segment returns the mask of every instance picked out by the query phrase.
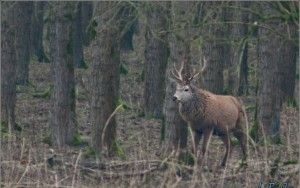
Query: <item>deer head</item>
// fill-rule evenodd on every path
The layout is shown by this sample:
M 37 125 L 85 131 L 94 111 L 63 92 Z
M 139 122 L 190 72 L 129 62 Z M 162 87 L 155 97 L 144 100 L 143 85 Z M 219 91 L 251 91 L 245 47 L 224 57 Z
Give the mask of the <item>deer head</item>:
M 197 72 L 193 71 L 193 75 L 192 73 L 191 76 L 182 75 L 182 71 L 184 67 L 185 60 L 181 62 L 180 67 L 181 68 L 177 69 L 175 63 L 173 69 L 172 71 L 171 69 L 171 74 L 176 81 L 177 82 L 176 91 L 173 97 L 173 101 L 183 102 L 190 99 L 193 95 L 193 89 L 190 84 L 192 80 L 201 74 L 206 71 L 207 66 L 207 62 L 205 58 L 203 58 L 204 65 L 203 66 L 201 70 Z

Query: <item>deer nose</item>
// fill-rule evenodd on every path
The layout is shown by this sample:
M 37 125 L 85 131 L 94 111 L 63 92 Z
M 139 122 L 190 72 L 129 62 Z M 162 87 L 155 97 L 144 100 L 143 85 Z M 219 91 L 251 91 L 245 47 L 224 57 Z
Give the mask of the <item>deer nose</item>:
M 172 100 L 175 101 L 177 100 L 177 97 L 175 96 L 174 95 Z

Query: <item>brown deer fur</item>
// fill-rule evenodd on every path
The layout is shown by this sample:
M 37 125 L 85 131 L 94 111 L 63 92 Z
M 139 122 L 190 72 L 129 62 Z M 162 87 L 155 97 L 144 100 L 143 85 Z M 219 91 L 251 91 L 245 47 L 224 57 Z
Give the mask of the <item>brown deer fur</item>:
M 185 80 L 181 74 L 182 68 L 179 71 L 175 70 L 177 74 L 172 73 L 177 82 L 176 92 L 172 100 L 179 102 L 179 111 L 182 117 L 190 126 L 194 133 L 194 142 L 193 153 L 197 155 L 197 146 L 202 135 L 204 135 L 202 153 L 202 160 L 208 147 L 210 138 L 212 134 L 219 136 L 224 143 L 226 148 L 226 152 L 221 165 L 225 167 L 231 148 L 230 132 L 239 140 L 245 160 L 246 159 L 248 147 L 247 144 L 247 130 L 248 124 L 247 117 L 242 102 L 238 99 L 236 97 L 223 95 L 217 95 L 205 90 L 196 87 L 189 82 L 194 78 L 194 76 Z M 205 69 L 202 69 L 203 72 Z

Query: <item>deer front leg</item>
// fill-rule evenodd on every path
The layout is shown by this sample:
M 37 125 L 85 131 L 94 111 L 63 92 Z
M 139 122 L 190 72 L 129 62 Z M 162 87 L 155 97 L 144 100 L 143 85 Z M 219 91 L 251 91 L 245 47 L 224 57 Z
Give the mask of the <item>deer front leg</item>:
M 204 130 L 203 131 L 204 137 L 203 141 L 202 152 L 202 157 L 200 163 L 200 165 L 201 167 L 204 160 L 207 149 L 213 132 L 213 129 L 206 129 Z
M 197 150 L 202 134 L 202 132 L 198 131 L 194 130 L 196 131 L 193 131 L 193 145 L 192 149 L 193 147 L 192 151 L 195 157 L 197 157 Z

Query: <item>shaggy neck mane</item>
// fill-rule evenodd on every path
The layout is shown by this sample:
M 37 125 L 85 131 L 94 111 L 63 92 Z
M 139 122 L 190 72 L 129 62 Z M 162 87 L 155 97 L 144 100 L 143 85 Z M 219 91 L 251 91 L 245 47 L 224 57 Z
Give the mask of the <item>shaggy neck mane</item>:
M 209 96 L 209 92 L 202 89 L 200 89 L 192 85 L 190 86 L 193 91 L 194 95 L 192 100 L 191 100 L 187 103 L 183 104 L 183 107 L 187 113 L 191 116 L 196 116 L 204 118 L 205 116 L 205 112 Z
M 204 115 L 207 104 L 207 101 L 209 97 L 209 92 L 205 90 L 197 88 L 198 87 L 192 86 L 191 86 L 194 91 L 195 95 L 197 99 L 196 101 L 196 105 L 200 108 L 198 109 L 200 113 Z

